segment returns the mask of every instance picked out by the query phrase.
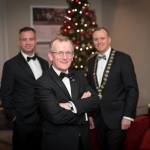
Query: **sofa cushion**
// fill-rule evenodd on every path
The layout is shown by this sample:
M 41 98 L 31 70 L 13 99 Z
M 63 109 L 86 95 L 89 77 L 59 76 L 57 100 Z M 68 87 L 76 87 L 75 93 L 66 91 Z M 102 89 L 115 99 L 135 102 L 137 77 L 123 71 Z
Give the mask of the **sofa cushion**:
M 142 143 L 140 147 L 140 150 L 150 150 L 150 130 L 147 130 L 143 139 Z
M 0 143 L 3 143 L 8 145 L 12 145 L 12 138 L 13 130 L 0 130 Z
M 147 116 L 140 116 L 136 117 L 130 128 L 127 130 L 125 139 L 124 144 L 124 150 L 139 150 L 141 144 L 145 134 L 148 129 L 149 125 L 149 117 Z

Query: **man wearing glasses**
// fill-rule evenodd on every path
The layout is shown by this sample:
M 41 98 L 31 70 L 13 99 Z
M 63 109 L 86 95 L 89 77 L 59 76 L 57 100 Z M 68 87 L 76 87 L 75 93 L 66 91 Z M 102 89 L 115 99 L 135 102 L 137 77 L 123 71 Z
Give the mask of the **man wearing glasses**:
M 36 81 L 35 86 L 35 93 L 37 100 L 39 106 L 41 110 L 44 117 L 43 128 L 42 149 L 45 150 L 91 150 L 91 144 L 89 122 L 87 116 L 87 112 L 93 111 L 99 107 L 100 103 L 99 97 L 97 95 L 91 88 L 88 84 L 83 74 L 79 72 L 72 70 L 68 69 L 70 66 L 74 56 L 74 46 L 72 42 L 68 37 L 63 36 L 59 36 L 50 42 L 50 50 L 48 54 L 49 59 L 51 60 L 52 64 L 51 68 L 41 77 Z

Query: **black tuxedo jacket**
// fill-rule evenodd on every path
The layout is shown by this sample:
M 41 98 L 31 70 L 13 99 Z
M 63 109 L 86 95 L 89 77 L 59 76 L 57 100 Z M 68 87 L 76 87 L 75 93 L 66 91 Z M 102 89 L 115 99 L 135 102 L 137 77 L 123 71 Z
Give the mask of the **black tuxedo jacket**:
M 101 101 L 100 109 L 94 112 L 94 116 L 95 124 L 97 127 L 99 120 L 99 115 L 100 111 L 106 124 L 110 129 L 114 129 L 122 127 L 121 126 L 121 121 L 123 117 L 124 116 L 132 118 L 134 118 L 136 114 L 136 108 L 138 100 L 138 95 L 139 95 L 135 72 L 134 71 L 134 67 L 131 59 L 130 56 L 124 53 L 117 51 L 116 51 L 112 65 L 108 76 L 106 84 L 103 90 L 102 91 L 102 95 L 103 97 Z M 91 87 L 97 92 L 97 90 L 95 86 L 93 75 L 95 59 L 96 59 L 97 55 L 94 55 L 88 62 L 88 81 Z
M 26 60 L 24 58 L 20 52 L 18 55 L 11 59 L 5 62 L 4 64 L 2 76 L 1 85 L 0 95 L 4 109 L 5 110 L 7 119 L 10 121 L 16 116 L 20 121 L 29 124 L 38 122 L 39 119 L 39 115 L 37 109 L 38 109 L 34 96 L 34 84 L 35 80 L 36 80 L 32 71 Z M 39 60 L 43 73 L 49 68 L 48 62 L 41 58 L 37 56 L 38 61 Z
M 69 94 L 63 82 L 56 73 L 53 69 L 52 66 L 45 74 L 36 81 L 35 86 L 35 92 L 39 107 L 40 107 L 43 114 L 45 118 L 44 120 L 43 127 L 43 133 L 48 135 L 48 139 L 45 138 L 43 141 L 43 145 L 48 148 L 52 150 L 78 150 L 79 138 L 80 134 L 85 150 L 91 150 L 90 130 L 88 121 L 85 121 L 85 112 L 90 112 L 94 110 L 99 107 L 100 103 L 99 97 L 97 95 L 88 84 L 86 79 L 82 73 L 74 71 L 72 71 L 74 75 L 74 79 L 70 81 L 72 97 Z M 74 114 L 71 110 L 67 110 L 59 106 L 59 103 L 69 102 L 67 101 L 72 101 L 76 107 L 77 109 L 77 114 Z M 83 94 L 83 93 L 88 91 L 92 92 L 91 93 L 91 97 L 84 99 L 80 99 Z

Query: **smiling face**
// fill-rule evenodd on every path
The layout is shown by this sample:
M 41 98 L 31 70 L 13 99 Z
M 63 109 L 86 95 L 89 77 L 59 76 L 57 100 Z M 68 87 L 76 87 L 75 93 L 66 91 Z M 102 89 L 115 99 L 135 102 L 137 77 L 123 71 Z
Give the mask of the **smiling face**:
M 108 49 L 110 47 L 111 39 L 108 34 L 104 29 L 100 29 L 102 30 L 98 30 L 94 32 L 92 36 L 93 38 L 93 44 L 94 46 L 101 55 L 103 55 Z
M 25 32 L 21 32 L 20 35 L 19 40 L 19 44 L 21 48 L 22 52 L 23 52 L 28 55 L 31 56 L 33 55 L 35 48 L 36 44 L 36 40 L 35 35 L 33 32 L 34 31 L 23 31 Z
M 73 49 L 73 47 L 70 41 L 69 40 L 65 41 L 59 41 L 58 39 L 54 41 L 52 45 L 53 49 L 52 47 L 53 51 L 48 53 L 48 56 L 50 60 L 51 60 L 54 67 L 60 71 L 65 73 L 67 71 L 71 64 L 74 56 Z M 59 55 L 61 54 L 59 53 L 63 53 L 64 51 L 64 54 Z M 69 53 L 69 55 L 67 54 L 66 53 Z

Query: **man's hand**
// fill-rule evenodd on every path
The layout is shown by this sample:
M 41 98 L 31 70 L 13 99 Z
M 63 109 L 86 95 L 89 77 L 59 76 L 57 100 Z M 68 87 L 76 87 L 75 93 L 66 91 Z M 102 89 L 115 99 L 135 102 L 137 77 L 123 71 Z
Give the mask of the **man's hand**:
M 93 119 L 93 117 L 89 117 L 90 127 L 90 129 L 94 129 L 95 127 Z
M 10 122 L 14 122 L 16 119 L 16 115 L 14 119 L 13 117 L 13 120 Z
M 64 108 L 68 110 L 72 110 L 71 109 L 68 104 L 68 102 L 66 103 L 59 103 L 59 107 L 60 105 L 63 109 Z M 81 99 L 86 98 L 91 96 L 91 94 L 88 90 L 88 92 L 86 92 L 82 95 Z
M 81 99 L 90 97 L 91 95 L 92 94 L 88 91 L 89 92 L 86 92 L 82 95 Z
M 66 103 L 59 103 L 59 105 L 63 108 L 68 109 L 66 110 L 70 110 L 72 109 L 68 106 L 68 102 Z
M 123 130 L 127 130 L 131 125 L 131 120 L 130 120 L 123 118 L 121 124 L 121 129 Z

